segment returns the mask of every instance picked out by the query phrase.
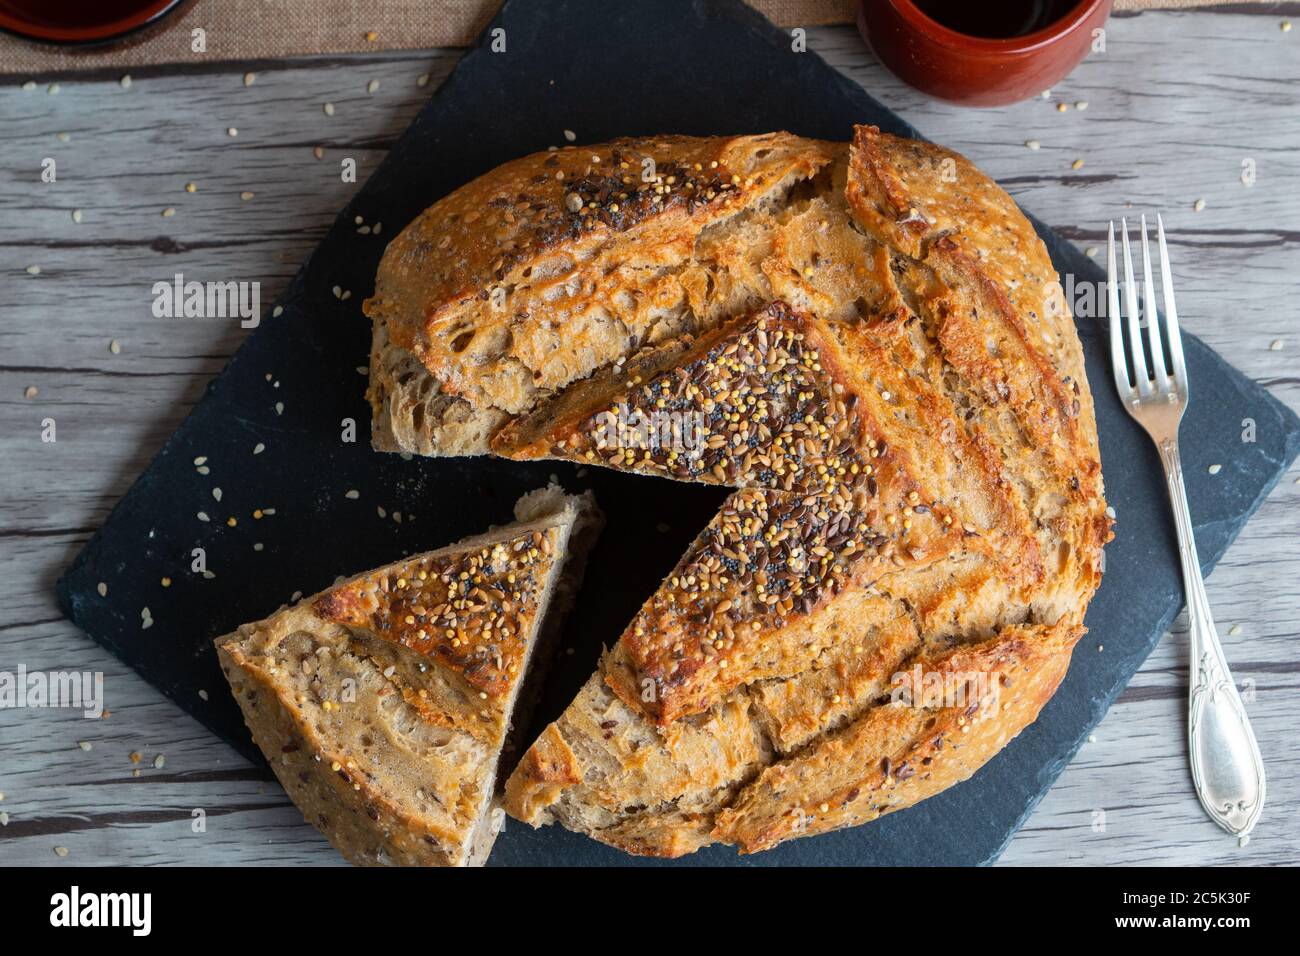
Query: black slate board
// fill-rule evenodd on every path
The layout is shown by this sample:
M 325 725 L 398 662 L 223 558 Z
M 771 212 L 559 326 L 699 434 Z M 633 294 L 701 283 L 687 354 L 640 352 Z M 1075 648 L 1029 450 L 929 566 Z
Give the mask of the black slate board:
M 578 479 L 573 468 L 551 463 L 528 466 L 487 459 L 414 461 L 369 451 L 363 391 L 369 329 L 360 312 L 385 242 L 432 201 L 505 160 L 563 142 L 563 129 L 576 130 L 581 142 L 663 132 L 714 134 L 788 130 L 813 137 L 846 140 L 854 123 L 874 123 L 895 134 L 920 135 L 813 54 L 792 52 L 789 36 L 741 4 L 637 0 L 510 0 L 488 30 L 505 30 L 506 52 L 480 47 L 468 53 L 340 218 L 282 298 L 283 315 L 263 320 L 57 585 L 60 606 L 73 621 L 223 738 L 259 760 L 216 665 L 209 639 L 273 610 L 299 589 L 309 594 L 345 574 L 445 543 L 508 519 L 513 499 L 556 473 L 569 488 L 593 487 L 610 520 L 563 643 L 575 652 L 556 661 L 533 730 L 556 715 L 591 671 L 602 643 L 612 640 L 722 500 L 719 491 L 595 470 Z M 715 846 L 675 864 L 980 864 L 994 859 L 1170 624 L 1182 601 L 1173 528 L 1154 451 L 1114 398 L 1098 320 L 1079 320 L 1097 411 L 1108 497 L 1118 511 L 1117 539 L 1106 549 L 1108 569 L 1066 681 L 1037 721 L 969 782 L 864 828 L 794 842 L 749 858 Z M 1210 570 L 1300 448 L 1300 424 L 1295 415 L 1193 338 L 1186 346 L 1193 400 L 1183 432 L 1188 488 L 1204 570 Z M 556 827 L 537 831 L 515 824 L 498 840 L 493 864 L 672 864 L 637 860 Z M 1079 283 L 1103 278 L 1097 266 L 1039 224 L 1058 271 Z M 356 235 L 353 216 L 384 222 L 385 240 Z M 205 548 L 212 580 L 189 571 L 194 547 Z M 361 434 L 354 445 L 339 441 L 343 418 L 356 418 Z M 1257 441 L 1240 441 L 1245 418 L 1256 421 Z M 208 456 L 209 477 L 196 474 L 195 456 Z M 353 292 L 346 302 L 331 295 L 335 284 Z M 257 522 L 249 516 L 257 508 L 276 510 Z M 1224 464 L 1219 476 L 1207 476 L 1211 461 Z M 156 623 L 140 628 L 145 605 Z

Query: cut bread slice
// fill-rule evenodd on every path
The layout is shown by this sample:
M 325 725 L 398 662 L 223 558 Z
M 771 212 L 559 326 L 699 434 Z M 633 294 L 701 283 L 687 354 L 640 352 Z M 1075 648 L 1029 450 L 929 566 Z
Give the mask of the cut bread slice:
M 220 662 L 254 738 L 294 803 L 348 860 L 361 865 L 478 865 L 484 863 L 504 816 L 493 804 L 499 765 L 514 726 L 522 726 L 563 613 L 567 609 L 601 519 L 590 493 L 572 497 L 554 486 L 527 494 L 515 505 L 516 523 L 357 576 L 215 641 Z
M 609 366 L 525 414 L 509 420 L 492 438 L 493 453 L 514 459 L 559 458 L 678 479 L 737 487 L 765 487 L 800 493 L 825 491 L 841 483 L 863 480 L 871 473 L 870 459 L 877 442 L 859 409 L 865 378 L 849 366 L 828 324 L 778 301 L 718 326 L 692 342 L 689 337 L 644 350 L 625 362 Z

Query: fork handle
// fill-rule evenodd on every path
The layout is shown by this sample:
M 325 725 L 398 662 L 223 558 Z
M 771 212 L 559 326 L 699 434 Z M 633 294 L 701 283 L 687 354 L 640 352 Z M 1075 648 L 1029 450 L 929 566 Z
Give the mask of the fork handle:
M 1175 518 L 1190 626 L 1190 683 L 1188 723 L 1190 767 L 1196 793 L 1207 814 L 1223 829 L 1240 837 L 1249 833 L 1260 816 L 1265 798 L 1265 775 L 1261 756 L 1242 701 L 1235 687 L 1214 625 L 1200 570 L 1176 438 L 1170 438 L 1158 443 Z

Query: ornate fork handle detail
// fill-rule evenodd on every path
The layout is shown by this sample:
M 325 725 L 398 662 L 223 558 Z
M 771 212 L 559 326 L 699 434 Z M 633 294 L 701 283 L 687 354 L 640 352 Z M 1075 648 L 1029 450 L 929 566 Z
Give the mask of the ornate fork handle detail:
M 1176 439 L 1168 437 L 1158 443 L 1176 523 L 1187 602 L 1190 631 L 1191 675 L 1188 724 L 1191 771 L 1196 792 L 1206 812 L 1222 829 L 1239 836 L 1248 834 L 1260 816 L 1265 798 L 1265 778 L 1261 755 L 1218 639 L 1200 571 Z

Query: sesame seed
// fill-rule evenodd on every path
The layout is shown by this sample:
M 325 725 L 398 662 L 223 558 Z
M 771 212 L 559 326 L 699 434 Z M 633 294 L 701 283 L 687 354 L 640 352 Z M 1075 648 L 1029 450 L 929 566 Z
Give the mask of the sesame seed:
M 1075 106 L 1076 110 L 1083 111 L 1087 109 L 1089 105 L 1088 101 L 1076 101 Z
M 38 394 L 38 390 L 36 386 L 30 385 L 24 389 L 24 397 L 28 399 L 32 399 L 36 398 Z
M 40 265 L 30 265 L 26 267 L 26 273 L 33 276 L 40 275 L 42 271 Z
M 209 522 L 210 518 L 208 514 L 204 511 L 200 511 L 196 513 L 199 521 L 205 522 Z
M 351 489 L 346 492 L 345 495 L 346 498 L 354 500 L 359 498 L 359 491 L 355 489 Z
M 569 142 L 575 142 L 577 137 L 575 132 L 566 128 L 563 132 L 564 138 Z
M 418 87 L 422 88 L 427 86 L 430 79 L 430 74 L 426 73 L 418 75 L 416 82 Z
M 219 502 L 222 500 L 222 489 L 219 487 L 214 487 L 211 492 L 214 499 Z
M 264 545 L 260 542 L 256 542 L 253 546 L 254 551 L 260 552 L 264 549 Z
M 162 587 L 166 588 L 170 586 L 172 582 L 171 577 L 162 577 L 160 582 Z
M 1039 150 L 1041 147 L 1041 143 L 1035 139 L 1026 140 L 1024 145 L 1031 150 Z
M 334 116 L 335 112 L 335 108 L 333 102 L 325 102 L 323 105 L 323 110 L 326 116 Z
M 1205 200 L 1202 198 L 1198 198 L 1193 205 L 1193 211 L 1198 212 L 1202 211 L 1205 208 L 1206 204 Z
M 1291 21 L 1287 20 L 1282 20 L 1279 25 L 1280 31 L 1284 33 L 1289 32 L 1292 28 Z
M 277 402 L 274 407 L 277 415 L 282 415 L 285 407 L 283 402 Z
M 132 79 L 130 75 L 126 74 L 121 77 L 119 81 L 120 86 L 124 89 L 129 89 L 132 84 Z
M 1056 108 L 1058 112 L 1064 113 L 1064 112 L 1068 111 L 1069 107 L 1067 103 L 1062 102 L 1058 103 Z
M 1229 636 L 1239 636 L 1243 631 L 1243 627 L 1239 624 L 1234 624 L 1228 631 Z
M 1269 346 L 1269 350 L 1274 351 L 1281 351 L 1284 347 L 1284 342 L 1280 339 L 1274 339 Z
M 1071 163 L 1071 168 L 1076 170 L 1082 168 L 1084 164 L 1084 160 L 1081 158 L 1077 158 Z
M 205 456 L 197 456 L 193 461 L 194 466 L 201 466 L 207 463 L 209 457 Z
M 251 87 L 256 81 L 256 74 L 252 72 L 246 72 L 243 76 L 243 85 L 246 87 Z
M 71 214 L 72 221 L 78 224 L 82 222 L 82 211 L 79 209 L 74 209 Z
M 313 154 L 316 159 L 319 160 L 323 158 L 325 152 L 323 147 L 319 146 L 315 146 L 313 149 Z
M 185 184 L 184 189 L 187 193 L 195 193 L 198 187 L 195 182 L 191 181 Z
M 201 689 L 198 691 L 198 695 L 202 700 L 206 701 L 209 699 L 209 695 L 205 689 Z
M 381 85 L 380 81 L 377 79 L 371 79 L 367 85 L 367 93 L 373 94 L 379 90 Z
M 109 351 L 113 354 L 120 354 L 121 350 L 121 344 L 115 339 L 110 341 L 109 346 Z
M 35 90 L 37 85 L 34 81 L 29 80 L 22 84 L 21 89 L 25 92 L 30 92 Z
M 89 741 L 78 741 L 78 747 L 84 752 L 90 752 L 93 748 L 93 744 Z
M 243 201 L 247 201 L 251 200 L 255 197 L 255 193 L 251 191 L 244 191 L 240 193 L 240 199 Z
M 55 846 L 52 851 L 61 858 L 67 857 L 69 853 L 69 849 L 64 846 Z
M 107 596 L 107 587 L 106 583 L 101 581 L 97 585 L 97 591 L 101 597 Z
M 170 207 L 166 207 L 161 212 L 161 216 L 164 218 L 169 218 L 174 216 L 175 212 L 174 208 Z
M 1212 475 L 1217 475 L 1221 470 L 1222 466 L 1219 464 L 1211 464 L 1208 469 L 1208 473 Z
M 257 455 L 261 454 L 265 449 L 264 443 L 258 442 L 254 447 L 251 454 Z
M 238 129 L 232 126 L 227 128 L 226 132 L 229 137 L 234 138 L 238 136 Z
M 162 769 L 165 765 L 165 756 L 160 753 L 154 758 L 153 765 L 155 769 Z

